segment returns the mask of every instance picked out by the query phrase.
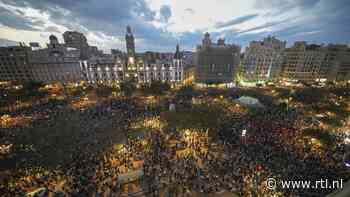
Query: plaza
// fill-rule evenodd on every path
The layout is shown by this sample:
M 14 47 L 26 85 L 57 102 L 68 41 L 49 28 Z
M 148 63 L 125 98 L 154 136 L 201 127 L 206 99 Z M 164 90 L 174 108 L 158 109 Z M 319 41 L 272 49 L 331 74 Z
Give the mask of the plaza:
M 158 91 L 142 88 L 136 89 L 130 94 L 121 94 L 128 89 L 117 88 L 95 87 L 84 84 L 68 86 L 54 84 L 50 86 L 37 87 L 37 91 L 46 93 L 19 98 L 18 102 L 2 105 L 1 126 L 1 183 L 0 191 L 8 196 L 27 195 L 34 192 L 49 196 L 198 196 L 218 197 L 233 196 L 312 196 L 316 194 L 329 194 L 333 189 L 317 190 L 294 189 L 290 190 L 279 188 L 272 190 L 265 186 L 267 178 L 316 180 L 322 178 L 350 180 L 348 170 L 343 161 L 343 157 L 346 152 L 349 127 L 349 87 L 332 87 L 321 89 L 315 89 L 268 86 L 257 88 L 233 88 L 229 89 L 184 87 L 175 89 L 162 88 Z M 240 97 L 251 97 L 259 101 L 263 107 L 250 106 L 238 102 Z M 17 88 L 17 97 L 23 89 Z M 9 86 L 3 89 L 8 90 L 15 87 Z

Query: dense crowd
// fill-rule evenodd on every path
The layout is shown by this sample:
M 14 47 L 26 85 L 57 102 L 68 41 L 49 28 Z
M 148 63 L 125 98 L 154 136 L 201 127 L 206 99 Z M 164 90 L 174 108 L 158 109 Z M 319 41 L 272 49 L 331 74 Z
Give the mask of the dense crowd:
M 211 193 L 231 192 L 240 196 L 287 196 L 291 195 L 312 196 L 329 193 L 331 190 L 307 190 L 303 189 L 289 190 L 278 189 L 269 191 L 264 182 L 271 177 L 287 180 L 298 180 L 302 179 L 313 180 L 325 179 L 336 180 L 342 179 L 346 180 L 350 178 L 342 162 L 342 157 L 345 153 L 344 146 L 340 144 L 332 149 L 320 151 L 313 151 L 300 140 L 300 133 L 299 129 L 307 126 L 297 110 L 282 110 L 266 109 L 262 115 L 249 118 L 235 117 L 231 120 L 229 129 L 224 132 L 218 131 L 221 141 L 215 143 L 207 136 L 197 140 L 187 140 L 181 133 L 169 134 L 161 129 L 156 129 L 142 137 L 129 137 L 129 131 L 134 121 L 160 115 L 160 109 L 147 107 L 138 108 L 138 103 L 131 99 L 121 99 L 101 102 L 96 106 L 77 110 L 63 107 L 64 105 L 50 104 L 24 110 L 17 113 L 31 115 L 36 121 L 29 125 L 16 127 L 2 131 L 2 143 L 12 140 L 16 133 L 25 132 L 28 127 L 37 128 L 50 128 L 58 124 L 57 120 L 77 121 L 81 132 L 73 152 L 69 152 L 69 161 L 52 169 L 35 166 L 24 168 L 20 165 L 11 171 L 2 170 L 0 192 L 6 196 L 21 196 L 38 188 L 42 188 L 42 193 L 60 196 L 99 196 L 106 194 L 121 196 L 133 185 L 137 185 L 146 193 L 157 194 L 166 192 L 172 195 L 205 196 Z M 136 183 L 122 183 L 119 178 L 123 174 L 141 169 L 144 176 Z M 122 148 L 115 146 L 116 142 L 110 136 L 100 137 L 98 130 L 114 128 L 115 132 L 119 132 L 125 141 L 119 142 Z M 185 102 L 186 106 L 191 106 L 190 102 Z M 135 165 L 139 160 L 142 165 Z M 243 136 L 242 130 L 247 131 Z M 146 144 L 142 143 L 146 139 Z

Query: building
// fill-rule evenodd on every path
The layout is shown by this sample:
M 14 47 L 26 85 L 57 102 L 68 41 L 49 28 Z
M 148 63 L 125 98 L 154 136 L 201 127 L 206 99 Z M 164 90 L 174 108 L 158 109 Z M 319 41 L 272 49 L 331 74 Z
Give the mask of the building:
M 154 61 L 156 62 L 144 62 L 143 66 L 141 67 L 138 75 L 139 77 L 139 83 L 151 83 L 154 81 L 171 82 L 175 82 L 174 73 L 172 66 L 172 62 L 168 60 L 164 59 L 158 59 Z
M 146 52 L 144 56 L 143 63 L 143 67 L 140 68 L 139 77 L 139 83 L 150 83 L 153 81 L 160 81 L 169 83 L 173 85 L 177 85 L 182 84 L 184 76 L 183 68 L 183 55 L 180 51 L 179 46 L 177 44 L 175 54 L 163 53 Z
M 119 61 L 119 62 L 111 55 L 106 55 L 97 57 L 92 57 L 87 61 L 83 61 L 81 65 L 84 78 L 87 82 L 92 83 L 104 83 L 111 84 L 118 83 L 124 79 L 124 71 L 123 73 L 124 68 L 123 64 Z
M 323 71 L 325 70 L 323 67 L 326 56 L 326 50 L 323 46 L 314 44 L 309 45 L 305 42 L 296 42 L 293 47 L 285 49 L 285 61 L 283 67 L 283 79 L 287 81 L 297 81 L 308 82 L 323 81 L 326 73 Z
M 185 51 L 181 52 L 183 53 L 183 61 L 184 67 L 188 67 L 186 66 L 193 67 L 194 65 L 194 53 L 191 51 Z
M 50 42 L 45 49 L 42 49 L 30 51 L 29 58 L 29 62 L 33 80 L 45 82 L 57 82 L 55 81 L 64 82 L 76 82 L 82 80 L 82 77 L 80 63 L 80 52 L 78 49 L 67 47 L 63 44 L 59 44 L 57 37 L 51 34 L 50 38 Z
M 111 55 L 116 58 L 125 58 L 126 57 L 125 53 L 118 49 L 111 49 Z
M 170 61 L 158 59 L 154 61 L 144 61 L 140 58 L 135 64 L 131 65 L 119 58 L 115 59 L 113 56 L 109 57 L 105 56 L 106 57 L 95 57 L 83 62 L 83 72 L 85 77 L 89 83 L 99 83 L 116 84 L 125 81 L 141 84 L 151 83 L 153 81 L 158 81 L 169 82 L 176 79 L 173 78 L 175 72 L 172 69 L 172 62 Z
M 186 66 L 184 69 L 184 73 L 183 84 L 186 85 L 193 85 L 195 81 L 195 76 L 196 70 L 195 66 Z
M 127 26 L 126 40 L 126 44 L 127 52 L 126 54 L 119 50 L 113 49 L 111 51 L 111 55 L 104 54 L 99 56 L 91 57 L 82 63 L 83 74 L 86 80 L 90 83 L 105 83 L 110 84 L 119 83 L 123 81 L 135 82 L 139 82 L 139 72 L 143 66 L 141 59 L 136 57 L 135 48 L 134 37 L 129 26 Z
M 113 50 L 111 55 L 106 55 L 98 57 L 93 57 L 85 61 L 82 61 L 81 65 L 84 78 L 90 83 L 99 83 L 116 84 L 125 81 L 141 84 L 147 84 L 156 81 L 160 81 L 169 83 L 173 85 L 177 85 L 182 83 L 184 78 L 183 65 L 183 56 L 177 44 L 175 53 L 170 55 L 170 53 L 158 53 L 149 51 L 135 56 L 129 56 L 133 54 L 133 49 L 128 51 L 131 52 L 125 56 L 120 50 Z M 128 45 L 128 39 L 126 39 L 127 47 Z M 131 33 L 128 31 L 127 35 Z
M 28 58 L 30 51 L 31 53 L 31 48 L 21 43 L 20 44 L 19 46 L 1 47 L 0 48 L 0 81 L 27 81 L 32 79 L 32 75 L 31 73 L 30 66 L 28 63 Z
M 207 85 L 214 84 L 223 84 L 228 85 L 233 83 L 234 75 L 235 71 L 239 64 L 240 60 L 240 47 L 236 45 L 227 45 L 223 39 L 218 40 L 217 44 L 213 44 L 210 38 L 209 33 L 206 33 L 204 38 L 202 41 L 202 45 L 197 47 L 197 50 L 195 55 L 196 75 L 195 81 L 199 84 L 203 84 Z
M 244 81 L 251 81 L 255 82 L 273 80 L 277 80 L 279 77 L 281 71 L 281 67 L 283 62 L 283 52 L 286 46 L 286 42 L 281 41 L 275 38 L 270 36 L 260 41 L 252 41 L 246 49 L 244 57 L 242 64 L 241 73 L 242 71 L 242 77 Z
M 65 32 L 64 32 L 63 36 L 65 44 L 68 47 L 75 48 L 80 50 L 80 59 L 85 60 L 91 57 L 92 56 L 98 56 L 102 55 L 103 52 L 99 50 L 98 49 L 96 46 L 89 46 L 87 39 L 84 34 L 76 31 L 67 31 Z
M 172 82 L 179 83 L 183 81 L 184 77 L 184 63 L 183 54 L 184 53 L 180 52 L 179 46 L 177 43 L 176 50 L 176 51 L 174 55 L 171 71 L 171 77 L 170 81 Z
M 135 57 L 136 54 L 135 49 L 135 40 L 130 26 L 127 26 L 127 32 L 125 37 L 126 41 L 126 43 L 127 53 L 128 57 Z
M 331 44 L 326 47 L 326 55 L 323 64 L 323 74 L 328 81 L 338 81 L 336 82 L 349 81 L 350 79 L 350 48 L 346 45 L 335 45 Z
M 63 33 L 63 35 L 64 41 L 67 47 L 75 48 L 80 50 L 80 59 L 86 59 L 90 56 L 89 53 L 90 48 L 89 47 L 86 37 L 82 33 L 74 31 L 67 31 Z
M 143 59 L 145 61 L 151 62 L 155 62 L 155 61 L 160 59 L 163 60 L 167 60 L 171 61 L 174 57 L 174 53 L 164 53 L 149 51 L 144 52 L 146 53 L 140 54 L 139 53 L 139 57 Z

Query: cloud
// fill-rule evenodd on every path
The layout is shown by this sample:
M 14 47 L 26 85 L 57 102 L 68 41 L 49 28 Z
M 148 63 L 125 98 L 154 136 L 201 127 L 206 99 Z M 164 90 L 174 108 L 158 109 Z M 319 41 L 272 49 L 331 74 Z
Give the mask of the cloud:
M 263 30 L 267 28 L 273 27 L 276 26 L 287 23 L 287 22 L 291 23 L 291 19 L 285 19 L 285 20 L 270 22 L 264 23 L 266 24 L 261 25 L 251 28 L 245 30 L 239 31 L 237 32 L 241 35 L 242 34 L 252 33 Z
M 220 22 L 215 24 L 216 29 L 217 28 L 221 28 L 235 25 L 240 24 L 253 19 L 259 16 L 258 14 L 249 14 L 251 15 L 247 15 L 236 18 L 226 22 Z
M 318 34 L 322 33 L 322 31 L 320 30 L 315 30 L 313 31 L 309 31 L 296 33 L 295 35 L 291 35 L 294 36 L 306 36 Z
M 45 27 L 45 31 L 50 32 L 61 33 L 61 32 L 58 27 L 54 26 L 50 26 L 46 28 Z
M 1 47 L 6 46 L 17 46 L 19 43 L 18 42 L 6 39 L 1 39 L 0 37 L 0 46 L 3 46 Z
M 161 20 L 164 22 L 168 22 L 168 21 L 172 14 L 170 6 L 166 5 L 164 5 L 160 8 L 160 12 Z
M 49 30 L 57 33 L 67 30 L 75 30 L 80 31 L 87 35 L 90 32 L 95 33 L 101 31 L 107 36 L 123 37 L 125 33 L 125 27 L 128 25 L 132 26 L 135 31 L 135 36 L 142 40 L 146 40 L 148 43 L 159 42 L 170 43 L 166 39 L 155 39 L 156 35 L 163 34 L 169 36 L 168 39 L 173 41 L 171 43 L 175 43 L 175 37 L 170 33 L 164 33 L 162 29 L 156 27 L 150 22 L 155 21 L 156 11 L 150 9 L 144 0 L 106 0 L 102 2 L 98 0 L 89 0 L 88 2 L 84 0 L 77 0 L 73 1 L 67 0 L 54 0 L 50 1 L 44 0 L 29 0 L 5 2 L 0 0 L 0 9 L 1 4 L 21 9 L 25 8 L 29 8 L 38 12 L 44 13 L 49 17 L 40 19 L 48 23 L 46 27 L 43 26 L 36 28 L 33 21 L 28 21 L 27 18 L 16 14 L 14 10 L 5 12 L 9 16 L 0 18 L 0 22 L 7 26 L 18 29 L 35 30 Z M 163 6 L 161 10 L 162 19 L 166 21 L 171 17 L 171 9 L 167 6 Z M 107 46 L 109 41 L 107 38 L 102 46 L 108 52 Z M 1 12 L 3 17 L 3 12 Z
M 58 0 L 24 0 L 18 1 L 0 0 L 0 38 L 19 41 L 34 41 L 47 42 L 47 38 L 41 38 L 53 33 L 58 35 L 67 30 L 75 30 L 83 33 L 88 37 L 88 42 L 107 51 L 111 48 L 120 48 L 125 51 L 125 44 L 124 37 L 127 25 L 131 26 L 136 38 L 136 47 L 137 51 L 151 50 L 174 51 L 175 45 L 179 42 L 183 48 L 188 50 L 201 43 L 203 32 L 210 31 L 213 39 L 225 35 L 227 43 L 233 42 L 245 45 L 250 41 L 260 39 L 264 36 L 272 34 L 293 43 L 295 39 L 319 42 L 350 42 L 350 15 L 348 15 L 350 4 L 348 0 L 243 0 L 238 2 L 241 12 L 237 12 L 227 9 L 233 3 L 224 1 L 219 4 L 212 3 L 207 6 L 200 6 L 194 1 L 179 2 L 173 3 L 167 0 L 168 5 L 164 5 L 162 0 Z M 5 32 L 1 26 L 9 28 Z M 216 9 L 221 11 L 215 12 L 210 11 Z M 150 1 L 154 2 L 152 9 Z M 222 15 L 221 10 L 226 10 Z
M 195 12 L 192 8 L 186 8 L 184 11 L 187 13 L 192 15 L 196 13 Z
M 17 10 L 12 11 L 3 7 L 0 7 L 0 19 L 1 17 L 0 23 L 3 25 L 10 27 L 12 27 L 25 30 L 38 30 L 34 27 L 33 26 L 32 21 L 26 18 L 23 18 L 19 17 L 20 14 L 21 13 Z
M 257 0 L 255 4 L 255 8 L 262 9 L 266 9 L 280 10 L 284 10 L 294 8 L 309 9 L 315 7 L 322 0 Z

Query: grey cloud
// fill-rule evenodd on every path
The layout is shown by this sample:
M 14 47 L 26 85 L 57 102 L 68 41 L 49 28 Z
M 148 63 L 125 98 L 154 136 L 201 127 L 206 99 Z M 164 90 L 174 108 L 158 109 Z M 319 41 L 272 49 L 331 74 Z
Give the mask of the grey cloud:
M 186 32 L 178 37 L 172 33 L 155 27 L 149 22 L 155 20 L 156 12 L 150 8 L 144 0 L 31 0 L 24 0 L 18 1 L 0 0 L 3 4 L 8 4 L 19 7 L 31 7 L 50 14 L 49 20 L 52 22 L 72 30 L 77 30 L 87 34 L 90 32 L 101 32 L 105 35 L 120 38 L 124 37 L 126 25 L 131 25 L 133 29 L 136 39 L 142 39 L 142 44 L 136 43 L 137 50 L 173 50 L 176 43 L 178 42 L 188 49 L 200 43 L 203 36 L 203 32 Z M 347 14 L 350 9 L 350 1 L 346 0 L 257 0 L 256 7 L 259 11 L 259 14 L 270 13 L 270 16 L 275 16 L 271 21 L 262 25 L 240 32 L 232 29 L 213 33 L 212 37 L 214 38 L 222 34 L 226 35 L 227 42 L 239 43 L 244 46 L 251 40 L 255 40 L 260 39 L 264 36 L 271 34 L 278 36 L 290 42 L 296 39 L 294 35 L 303 32 L 322 30 L 320 34 L 307 35 L 298 39 L 304 38 L 308 41 L 329 42 L 350 42 L 350 16 Z M 34 21 L 30 18 L 21 17 L 20 11 L 10 12 L 0 7 L 0 23 L 13 28 L 37 31 L 36 28 L 42 26 L 41 21 Z M 233 26 L 258 17 L 253 14 L 232 19 L 233 20 L 216 24 L 217 28 Z M 278 15 L 286 13 L 291 9 L 299 9 L 302 14 L 297 22 L 289 20 L 279 20 Z M 168 21 L 171 16 L 171 8 L 164 8 L 161 12 L 164 21 Z M 269 27 L 278 31 L 254 33 L 254 31 L 263 29 Z M 194 14 L 194 10 L 190 8 L 185 8 L 186 12 Z M 53 31 L 58 30 L 53 27 L 49 27 L 47 31 L 51 30 Z
M 158 42 L 165 42 L 161 44 L 173 43 L 175 39 L 173 35 L 155 27 L 151 24 L 147 22 L 155 20 L 155 11 L 151 10 L 144 0 L 106 0 L 102 2 L 99 0 L 77 0 L 73 1 L 69 0 L 54 0 L 50 1 L 46 0 L 22 0 L 24 1 L 5 2 L 3 3 L 21 7 L 30 7 L 47 12 L 51 15 L 50 20 L 57 24 L 64 26 L 72 30 L 78 30 L 84 33 L 91 31 L 101 31 L 107 35 L 119 37 L 124 35 L 126 25 L 132 26 L 136 32 L 135 36 L 139 39 L 149 39 L 147 43 Z M 171 11 L 169 7 L 163 7 L 162 12 L 162 17 L 167 21 L 171 15 Z M 15 27 L 19 27 L 21 23 L 10 23 Z M 61 8 L 65 10 L 65 14 L 56 8 Z M 159 39 L 156 35 L 161 35 L 161 37 L 167 37 L 167 39 L 163 38 Z M 23 17 L 19 22 L 25 20 Z M 6 25 L 11 25 L 7 23 Z
M 286 10 L 287 9 L 300 7 L 298 8 L 306 8 L 308 9 L 313 7 L 317 5 L 321 0 L 256 0 L 255 7 L 259 9 L 264 8 L 279 10 Z
M 46 28 L 45 31 L 50 32 L 61 33 L 61 31 L 56 27 L 54 26 L 50 26 Z
M 0 38 L 0 46 L 17 46 L 19 43 L 18 42 L 6 39 Z
M 249 14 L 251 15 L 247 15 L 236 18 L 226 22 L 221 22 L 216 24 L 215 26 L 216 28 L 220 28 L 236 25 L 253 19 L 259 16 L 258 14 Z
M 17 6 L 24 7 L 29 6 L 40 10 L 49 12 L 52 16 L 50 20 L 57 22 L 63 25 L 66 25 L 73 22 L 88 27 L 92 30 L 101 30 L 101 28 L 107 24 L 113 24 L 113 26 L 123 26 L 123 30 L 126 25 L 136 20 L 150 21 L 154 19 L 155 12 L 150 9 L 144 0 L 106 0 L 102 2 L 99 0 L 73 0 L 75 1 L 67 0 L 54 0 L 50 1 L 46 0 L 22 0 L 24 1 L 5 2 Z M 121 29 L 111 28 L 105 29 L 104 27 L 103 30 L 109 32 L 107 33 L 121 33 Z M 57 11 L 56 7 L 60 7 L 69 11 L 69 15 L 65 15 Z
M 252 32 L 263 29 L 270 27 L 272 27 L 284 24 L 289 22 L 290 23 L 291 23 L 291 19 L 285 19 L 285 20 L 270 22 L 265 23 L 265 24 L 254 27 L 246 30 L 240 31 L 237 33 L 242 34 L 243 34 Z
M 0 24 L 2 24 L 9 27 L 25 30 L 30 30 L 34 31 L 38 30 L 34 27 L 32 26 L 36 24 L 33 24 L 29 19 L 20 17 L 17 15 L 8 10 L 1 7 L 0 8 Z
M 195 14 L 195 11 L 194 10 L 190 8 L 186 8 L 185 11 L 190 14 Z
M 169 22 L 168 21 L 172 14 L 170 6 L 166 5 L 163 5 L 160 9 L 161 20 L 165 22 Z

